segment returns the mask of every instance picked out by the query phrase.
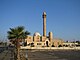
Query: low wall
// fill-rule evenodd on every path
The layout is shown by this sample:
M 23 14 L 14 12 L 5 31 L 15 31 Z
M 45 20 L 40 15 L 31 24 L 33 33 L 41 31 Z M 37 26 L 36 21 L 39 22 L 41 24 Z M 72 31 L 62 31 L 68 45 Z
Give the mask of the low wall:
M 67 50 L 65 49 L 69 50 L 67 49 L 75 50 L 73 49 L 80 50 L 80 47 L 31 47 L 25 46 L 27 47 L 21 47 L 21 49 L 53 49 L 51 50 L 55 49 L 53 50 L 58 49 L 62 49 L 65 50 L 63 49 Z

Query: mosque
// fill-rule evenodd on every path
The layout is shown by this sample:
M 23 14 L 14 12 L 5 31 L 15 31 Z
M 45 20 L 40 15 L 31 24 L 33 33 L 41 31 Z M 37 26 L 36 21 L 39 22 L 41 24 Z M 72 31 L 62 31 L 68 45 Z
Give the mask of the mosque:
M 64 41 L 61 39 L 57 39 L 59 38 L 55 39 L 53 37 L 53 33 L 51 32 L 50 31 L 47 37 L 46 32 L 46 12 L 43 12 L 42 16 L 43 20 L 43 36 L 42 36 L 37 32 L 32 35 L 34 36 L 27 36 L 25 40 L 27 46 L 36 47 L 48 47 L 55 46 L 56 47 L 60 45 L 62 46 Z

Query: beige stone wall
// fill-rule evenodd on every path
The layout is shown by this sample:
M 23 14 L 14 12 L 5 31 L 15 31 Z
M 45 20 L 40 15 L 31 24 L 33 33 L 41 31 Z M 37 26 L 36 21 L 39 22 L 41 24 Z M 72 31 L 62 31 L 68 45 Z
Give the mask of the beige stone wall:
M 33 36 L 27 36 L 26 38 L 27 42 L 33 42 Z
M 34 42 L 34 46 L 36 47 L 40 47 L 45 46 L 45 42 Z
M 34 38 L 33 36 L 34 40 L 33 38 L 34 42 L 40 42 L 40 36 L 34 36 Z
M 46 38 L 47 37 L 43 36 L 41 38 L 43 43 L 44 41 L 45 43 Z
M 27 38 L 25 40 L 27 41 L 27 44 L 31 44 L 31 43 L 34 43 L 34 46 L 39 46 L 42 47 L 42 46 L 46 46 L 46 41 L 48 41 L 48 44 L 50 46 L 54 45 L 55 47 L 58 47 L 59 45 L 62 45 L 63 46 L 63 43 L 64 41 L 62 39 L 53 39 L 52 41 L 48 39 L 52 39 L 52 36 L 51 37 L 49 36 L 49 38 L 47 38 L 43 36 L 27 36 Z M 52 34 L 51 34 L 52 35 Z
M 60 39 L 53 39 L 52 45 L 53 43 L 55 47 L 59 47 L 57 46 L 61 45 L 63 46 L 63 43 L 64 41 Z

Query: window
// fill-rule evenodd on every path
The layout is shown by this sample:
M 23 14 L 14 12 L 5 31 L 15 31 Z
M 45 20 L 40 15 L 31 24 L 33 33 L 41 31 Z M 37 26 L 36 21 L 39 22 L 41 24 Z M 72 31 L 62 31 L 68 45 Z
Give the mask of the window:
M 37 43 L 37 45 L 41 45 L 41 43 Z
M 45 43 L 44 44 L 45 46 Z
M 39 37 L 36 38 L 39 39 Z

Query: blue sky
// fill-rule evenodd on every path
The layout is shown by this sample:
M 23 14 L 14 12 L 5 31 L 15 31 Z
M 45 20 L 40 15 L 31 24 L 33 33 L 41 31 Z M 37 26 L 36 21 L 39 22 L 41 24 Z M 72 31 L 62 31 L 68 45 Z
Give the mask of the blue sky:
M 47 35 L 49 31 L 52 31 L 53 33 L 54 38 L 61 38 L 65 40 L 80 40 L 80 0 L 0 0 L 0 39 L 6 39 L 7 33 L 7 32 L 9 29 L 9 28 L 18 26 L 22 25 L 20 26 L 25 26 L 25 29 L 31 32 L 31 36 L 32 35 L 36 32 L 39 32 L 42 36 L 43 29 L 42 29 L 43 27 L 42 22 L 43 24 L 42 13 L 45 11 L 47 15 Z

